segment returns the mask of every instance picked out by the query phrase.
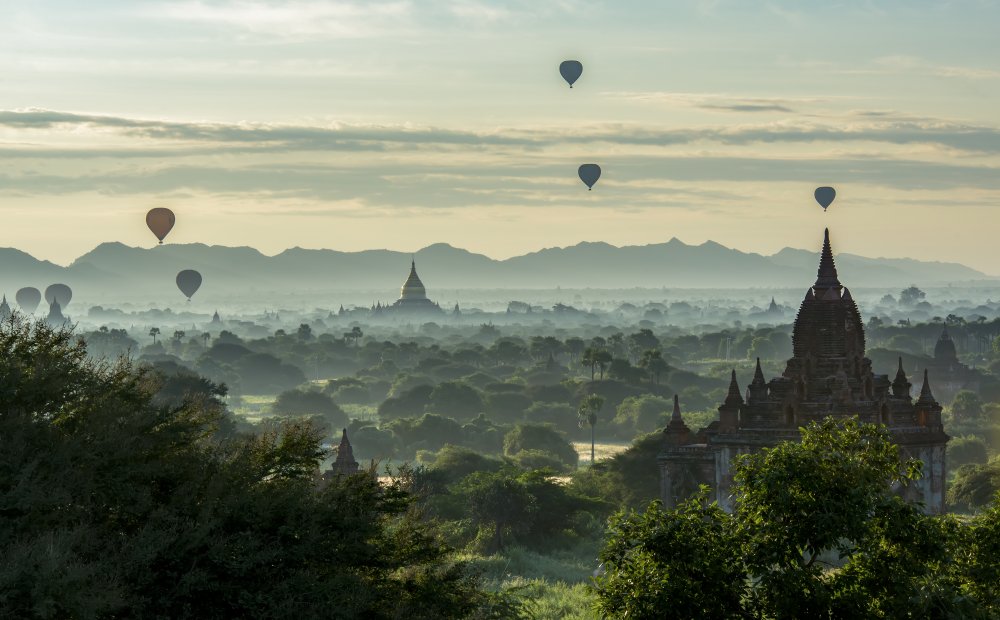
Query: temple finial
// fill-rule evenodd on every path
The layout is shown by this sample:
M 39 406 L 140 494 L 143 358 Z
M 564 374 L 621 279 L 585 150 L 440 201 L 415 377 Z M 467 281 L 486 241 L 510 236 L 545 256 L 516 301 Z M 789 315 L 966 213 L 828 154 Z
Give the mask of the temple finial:
M 824 239 L 817 279 L 815 285 L 816 288 L 839 288 L 841 287 L 833 257 L 828 227 L 824 234 Z
M 679 403 L 679 399 L 676 393 L 673 400 L 673 410 L 671 418 L 671 421 L 683 421 L 680 410 Z
M 737 382 L 735 369 L 732 369 L 731 378 L 727 395 L 724 404 L 728 406 L 742 405 L 744 401 Z
M 930 387 L 928 375 L 928 371 L 925 367 L 923 381 L 920 394 L 917 403 L 919 405 L 928 405 L 937 404 Z

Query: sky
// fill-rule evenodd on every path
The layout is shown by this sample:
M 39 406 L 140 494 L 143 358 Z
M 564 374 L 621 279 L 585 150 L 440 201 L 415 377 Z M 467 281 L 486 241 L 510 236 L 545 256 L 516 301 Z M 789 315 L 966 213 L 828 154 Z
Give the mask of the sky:
M 153 245 L 143 217 L 150 207 L 170 207 L 178 216 L 167 242 L 253 246 L 271 255 L 289 247 L 414 251 L 440 241 L 499 258 L 591 240 L 631 246 L 678 239 L 694 245 L 708 240 L 767 255 L 786 247 L 817 248 L 828 225 L 838 252 L 959 262 L 998 276 L 996 243 L 1000 203 L 1000 4 L 996 1 L 581 1 L 373 0 L 361 1 L 181 0 L 176 2 L 0 0 L 0 243 L 64 265 L 104 241 Z M 602 165 L 601 181 L 589 193 L 575 172 L 583 162 Z M 571 90 L 557 72 L 564 59 L 581 60 L 584 74 Z M 820 184 L 837 187 L 838 198 L 825 214 L 811 196 Z

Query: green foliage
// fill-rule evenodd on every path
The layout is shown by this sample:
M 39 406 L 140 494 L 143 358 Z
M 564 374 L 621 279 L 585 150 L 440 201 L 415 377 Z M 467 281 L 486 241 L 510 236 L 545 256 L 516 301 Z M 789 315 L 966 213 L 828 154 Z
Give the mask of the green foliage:
M 379 405 L 378 410 L 379 418 L 384 422 L 403 418 L 420 416 L 425 410 L 430 401 L 430 396 L 434 388 L 429 385 L 421 384 L 403 392 L 398 396 L 388 398 Z
M 990 462 L 980 465 L 969 464 L 959 467 L 953 480 L 948 489 L 948 501 L 953 507 L 963 510 L 976 510 L 988 505 L 1000 490 L 1000 457 L 995 457 Z
M 4 617 L 86 618 L 109 617 L 227 618 L 240 617 L 294 618 L 347 617 L 467 618 L 492 605 L 495 599 L 479 590 L 463 564 L 452 562 L 427 525 L 415 518 L 404 480 L 380 481 L 363 473 L 317 485 L 315 473 L 324 454 L 319 433 L 307 424 L 288 424 L 253 437 L 237 437 L 220 444 L 216 435 L 220 411 L 191 399 L 163 407 L 153 401 L 159 378 L 124 361 L 113 364 L 89 362 L 84 345 L 70 333 L 16 320 L 0 326 L 0 434 L 5 444 L 0 453 L 0 603 Z
M 437 385 L 430 394 L 427 406 L 428 411 L 441 414 L 461 420 L 467 420 L 475 417 L 484 411 L 484 403 L 481 393 L 471 386 L 460 382 L 444 382 Z
M 951 407 L 952 414 L 958 418 L 977 418 L 981 416 L 983 412 L 983 404 L 982 400 L 976 392 L 968 390 L 961 390 L 954 397 Z
M 971 436 L 954 437 L 947 443 L 947 456 L 946 461 L 950 470 L 956 470 L 964 465 L 973 464 L 977 465 L 986 463 L 988 460 L 988 452 L 986 444 L 980 437 Z
M 630 448 L 611 457 L 593 464 L 590 468 L 576 472 L 572 477 L 571 486 L 583 495 L 599 498 L 611 505 L 637 509 L 647 505 L 659 496 L 660 477 L 658 469 L 652 465 L 663 448 L 663 438 L 659 431 L 635 439 Z
M 468 476 L 453 488 L 453 492 L 471 514 L 472 521 L 479 530 L 478 539 L 489 552 L 501 551 L 514 542 L 536 550 L 564 547 L 580 542 L 582 536 L 590 537 L 600 529 L 600 521 L 597 516 L 606 512 L 607 507 L 603 502 L 584 496 L 552 479 L 550 473 L 544 470 L 520 471 L 513 468 L 505 468 L 496 472 L 477 472 Z
M 535 402 L 526 410 L 524 418 L 529 422 L 540 424 L 550 424 L 559 431 L 569 435 L 577 431 L 579 427 L 577 414 L 573 407 L 565 403 Z
M 743 616 L 742 601 L 745 589 L 745 569 L 731 551 L 739 546 L 729 516 L 715 504 L 707 504 L 707 488 L 701 494 L 672 510 L 664 510 L 660 502 L 653 502 L 644 513 L 620 512 L 612 517 L 609 526 L 610 534 L 600 557 L 605 572 L 595 579 L 599 612 L 607 618 L 738 618 Z
M 672 407 L 672 402 L 664 398 L 649 394 L 636 397 L 628 397 L 618 406 L 612 425 L 631 438 L 638 434 L 645 434 L 663 426 L 668 418 Z
M 655 503 L 643 515 L 621 514 L 612 524 L 612 535 L 603 554 L 608 574 L 597 582 L 600 604 L 607 616 L 662 617 L 666 609 L 675 617 L 848 618 L 986 618 L 997 612 L 998 571 L 995 555 L 1000 538 L 997 521 L 1000 502 L 970 521 L 925 515 L 917 505 L 908 504 L 893 492 L 894 485 L 907 485 L 920 474 L 918 461 L 903 461 L 884 427 L 847 420 L 828 419 L 803 430 L 801 443 L 789 442 L 739 458 L 735 473 L 734 495 L 736 510 L 730 518 L 701 496 L 667 512 Z M 696 598 L 705 588 L 716 588 L 707 600 Z
M 464 447 L 445 444 L 426 465 L 430 471 L 438 473 L 445 484 L 454 484 L 471 474 L 477 472 L 496 472 L 503 468 L 504 462 L 498 458 L 483 455 L 476 451 Z
M 579 458 L 577 453 L 571 444 L 567 441 L 552 426 L 536 424 L 517 424 L 504 438 L 503 449 L 506 456 L 516 459 L 527 459 L 529 455 L 519 456 L 524 452 L 531 453 L 532 462 L 540 467 L 544 461 L 539 461 L 539 456 L 548 457 L 548 461 L 556 465 L 556 471 L 571 471 L 576 468 Z
M 333 428 L 339 428 L 346 427 L 348 420 L 347 414 L 335 403 L 331 397 L 321 392 L 313 390 L 289 390 L 279 394 L 272 407 L 273 412 L 283 415 L 306 416 L 320 416 L 322 420 Z
M 523 394 L 512 392 L 491 393 L 486 396 L 485 409 L 487 414 L 492 420 L 505 423 L 514 423 L 524 419 L 525 413 L 532 404 L 532 400 Z

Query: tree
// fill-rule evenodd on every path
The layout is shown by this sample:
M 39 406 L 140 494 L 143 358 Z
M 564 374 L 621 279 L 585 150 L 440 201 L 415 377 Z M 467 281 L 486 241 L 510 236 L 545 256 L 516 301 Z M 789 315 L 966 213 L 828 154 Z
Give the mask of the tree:
M 430 395 L 427 407 L 428 411 L 438 413 L 458 419 L 471 419 L 484 410 L 484 403 L 481 393 L 473 387 L 461 382 L 443 382 L 434 387 Z
M 595 394 L 590 394 L 582 399 L 578 407 L 578 415 L 580 422 L 580 426 L 589 425 L 591 430 L 591 466 L 595 461 L 595 429 L 598 419 L 598 415 L 604 404 L 605 400 L 602 396 Z
M 702 494 L 668 512 L 655 503 L 642 515 L 618 516 L 602 558 L 606 560 L 607 576 L 598 580 L 599 604 L 608 617 L 662 617 L 663 609 L 676 610 L 676 617 L 849 618 L 987 618 L 1000 609 L 996 585 L 1000 574 L 994 555 L 1000 547 L 1000 502 L 969 521 L 925 515 L 919 505 L 905 502 L 893 488 L 907 485 L 920 476 L 920 461 L 902 460 L 885 427 L 832 417 L 803 429 L 801 442 L 788 442 L 737 458 L 733 491 L 736 511 L 728 518 Z M 680 585 L 687 583 L 715 589 L 708 602 Z M 706 612 L 702 606 L 724 602 L 724 606 Z M 709 578 L 727 569 L 726 579 Z
M 596 359 L 599 370 L 601 380 L 603 381 L 605 372 L 613 360 L 612 354 L 607 349 L 600 349 L 596 355 Z
M 298 416 L 320 416 L 333 430 L 345 427 L 349 421 L 347 415 L 333 400 L 329 395 L 313 390 L 296 390 L 285 391 L 279 394 L 272 408 L 275 413 Z
M 529 529 L 537 509 L 535 499 L 513 472 L 507 470 L 494 474 L 479 472 L 473 473 L 462 482 L 459 492 L 468 497 L 471 516 L 476 523 L 492 530 L 491 551 L 504 551 L 507 537 Z
M 746 588 L 745 569 L 731 551 L 740 546 L 730 523 L 731 518 L 715 504 L 707 502 L 707 491 L 703 489 L 701 493 L 672 510 L 665 510 L 657 500 L 643 513 L 620 511 L 609 522 L 610 535 L 599 557 L 605 572 L 594 580 L 598 597 L 597 607 L 603 618 L 744 618 L 742 603 Z
M 594 381 L 595 372 L 598 364 L 598 349 L 592 347 L 588 347 L 584 351 L 581 357 L 581 363 L 585 366 L 590 368 L 591 372 L 591 381 Z
M 979 418 L 982 414 L 983 408 L 983 404 L 982 400 L 976 392 L 968 390 L 961 390 L 955 396 L 951 408 L 951 410 L 956 419 L 972 419 Z
M 298 328 L 296 334 L 299 340 L 306 341 L 312 340 L 314 336 L 313 335 L 312 329 L 307 323 L 301 323 Z
M 456 563 L 431 529 L 409 511 L 413 501 L 404 478 L 380 481 L 373 475 L 344 476 L 320 484 L 315 474 L 324 455 L 321 435 L 307 424 L 292 424 L 220 443 L 213 436 L 221 411 L 190 399 L 164 407 L 154 403 L 155 376 L 125 359 L 113 363 L 89 361 L 84 344 L 70 332 L 16 319 L 0 327 L 0 391 L 2 395 L 0 471 L 17 473 L 0 477 L 0 582 L 5 617 L 124 617 L 217 618 L 240 617 L 296 618 L 330 617 L 331 610 L 344 617 L 470 618 L 491 601 L 461 563 Z
M 914 305 L 924 299 L 926 296 L 925 292 L 912 285 L 900 292 L 899 303 L 903 305 Z
M 659 377 L 670 368 L 665 360 L 663 360 L 661 351 L 652 349 L 647 349 L 643 354 L 638 365 L 648 373 L 654 385 L 658 384 Z
M 565 439 L 552 426 L 541 424 L 518 424 L 505 436 L 503 445 L 504 455 L 516 459 L 525 452 L 537 452 L 550 457 L 557 464 L 556 471 L 570 471 L 576 468 L 579 458 L 578 454 L 571 444 Z
M 363 332 L 360 327 L 354 326 L 350 332 L 345 332 L 343 335 L 345 341 L 353 341 L 356 347 L 363 336 Z
M 986 464 L 968 464 L 958 467 L 955 477 L 948 489 L 948 500 L 950 505 L 962 510 L 977 510 L 989 505 L 1000 491 L 1000 457 L 996 457 Z
M 153 339 L 153 344 L 156 344 L 156 338 L 161 332 L 160 328 L 156 327 L 152 327 L 149 332 L 149 334 Z

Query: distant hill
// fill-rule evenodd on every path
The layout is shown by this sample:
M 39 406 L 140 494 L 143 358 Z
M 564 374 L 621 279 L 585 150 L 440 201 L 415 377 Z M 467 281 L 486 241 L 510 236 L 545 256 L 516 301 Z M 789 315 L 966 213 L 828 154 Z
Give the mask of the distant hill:
M 149 296 L 155 300 L 173 294 L 174 277 L 181 269 L 197 269 L 215 294 L 245 294 L 253 291 L 302 295 L 335 291 L 385 291 L 380 299 L 392 301 L 408 272 L 411 254 L 386 250 L 346 252 L 292 248 L 270 257 L 250 247 L 209 246 L 202 244 L 167 244 L 150 248 L 131 247 L 115 242 L 102 244 L 65 267 L 36 259 L 14 248 L 0 248 L 0 290 L 10 296 L 21 286 L 44 287 L 59 280 L 86 294 L 87 299 Z M 692 246 L 675 239 L 659 244 L 619 247 L 603 243 L 583 243 L 563 248 L 550 248 L 504 260 L 496 260 L 445 244 L 433 244 L 412 255 L 431 296 L 441 289 L 614 288 L 751 288 L 806 287 L 814 278 L 818 252 L 786 248 L 771 256 L 743 252 L 710 242 Z M 912 283 L 923 286 L 994 279 L 986 274 L 959 264 L 900 259 L 870 258 L 842 253 L 836 257 L 843 282 L 854 287 L 902 288 Z

